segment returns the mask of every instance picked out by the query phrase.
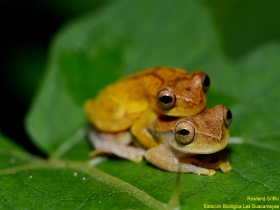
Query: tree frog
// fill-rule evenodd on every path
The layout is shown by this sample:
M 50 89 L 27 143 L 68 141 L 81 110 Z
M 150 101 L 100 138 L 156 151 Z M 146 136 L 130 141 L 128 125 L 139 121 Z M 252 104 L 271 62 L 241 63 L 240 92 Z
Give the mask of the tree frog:
M 206 74 L 200 71 L 195 71 L 190 74 L 184 70 L 179 68 L 158 67 L 144 70 L 126 77 L 108 86 L 101 91 L 96 98 L 87 100 L 84 105 L 85 112 L 90 121 L 99 131 L 112 133 L 124 131 L 130 128 L 132 133 L 146 149 L 157 145 L 157 142 L 147 129 L 148 124 L 153 121 L 159 116 L 163 115 L 172 116 L 190 116 L 199 113 L 205 108 L 206 100 L 205 94 L 210 85 L 210 79 Z
M 200 113 L 196 115 L 185 117 L 159 117 L 148 125 L 148 132 L 157 140 L 157 145 L 146 150 L 137 145 L 138 141 L 133 140 L 133 135 L 128 131 L 111 134 L 93 130 L 90 133 L 90 138 L 96 150 L 93 151 L 92 156 L 102 153 L 110 153 L 130 160 L 136 162 L 142 161 L 143 156 L 149 162 L 155 166 L 164 170 L 175 172 L 203 174 L 211 176 L 215 174 L 215 169 L 220 169 L 226 173 L 232 169 L 223 150 L 227 145 L 229 138 L 228 126 L 230 125 L 232 118 L 231 111 L 222 105 L 217 105 L 212 108 L 205 109 Z M 203 160 L 200 156 L 204 156 Z

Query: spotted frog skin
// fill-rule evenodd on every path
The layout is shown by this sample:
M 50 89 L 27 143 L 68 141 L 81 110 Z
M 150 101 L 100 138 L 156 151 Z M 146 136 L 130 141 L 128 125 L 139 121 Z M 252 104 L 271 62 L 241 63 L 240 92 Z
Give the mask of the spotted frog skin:
M 148 131 L 149 123 L 154 121 L 160 116 L 179 116 L 181 117 L 194 115 L 200 112 L 205 108 L 206 100 L 205 94 L 210 85 L 210 79 L 206 74 L 200 71 L 195 71 L 192 73 L 188 73 L 184 70 L 178 68 L 158 67 L 141 71 L 121 79 L 101 90 L 96 98 L 87 100 L 84 105 L 84 109 L 87 116 L 90 121 L 99 131 L 107 133 L 116 133 L 124 131 L 130 128 L 132 133 L 138 140 L 143 147 L 148 148 L 157 146 L 157 142 L 154 138 Z
M 212 108 L 205 109 L 200 113 L 196 115 L 185 117 L 159 117 L 149 124 L 148 128 L 148 132 L 156 139 L 157 145 L 146 150 L 134 143 L 133 135 L 128 131 L 113 134 L 101 132 L 93 129 L 90 134 L 90 138 L 95 148 L 91 155 L 94 156 L 103 153 L 115 154 L 120 157 L 136 162 L 142 161 L 143 157 L 149 162 L 155 166 L 164 170 L 175 172 L 203 174 L 210 176 L 215 175 L 215 169 L 220 169 L 225 173 L 231 170 L 231 167 L 224 151 L 229 139 L 229 133 L 228 128 L 231 123 L 232 117 L 231 111 L 222 105 L 217 105 Z M 155 113 L 150 112 L 151 116 Z M 201 155 L 205 156 L 201 159 Z

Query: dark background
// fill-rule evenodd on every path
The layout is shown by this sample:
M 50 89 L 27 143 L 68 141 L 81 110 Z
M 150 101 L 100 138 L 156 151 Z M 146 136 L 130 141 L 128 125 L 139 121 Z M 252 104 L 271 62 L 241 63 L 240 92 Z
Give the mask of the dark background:
M 25 131 L 24 126 L 24 117 L 30 105 L 37 88 L 40 84 L 44 73 L 45 66 L 47 59 L 48 48 L 52 37 L 59 28 L 68 20 L 88 10 L 93 10 L 98 8 L 102 5 L 101 2 L 79 4 L 78 2 L 72 1 L 0 1 L 0 21 L 1 29 L 0 38 L 1 42 L 0 49 L 0 65 L 1 73 L 0 77 L 1 93 L 2 98 L 1 102 L 0 129 L 2 134 L 14 140 L 19 144 L 23 146 L 31 152 L 38 155 L 43 155 L 32 143 Z
M 1 27 L 0 38 L 1 42 L 0 49 L 0 65 L 1 105 L 0 130 L 2 134 L 13 140 L 34 154 L 44 156 L 32 143 L 25 131 L 24 126 L 24 118 L 38 87 L 43 77 L 45 66 L 47 59 L 48 48 L 52 38 L 61 26 L 68 20 L 88 11 L 98 12 L 112 2 L 108 1 L 43 1 L 39 2 L 35 1 L 0 1 L 0 23 Z M 280 41 L 280 1 L 203 1 L 207 5 L 223 41 L 223 49 L 228 58 L 233 60 L 238 59 L 251 50 L 266 43 Z

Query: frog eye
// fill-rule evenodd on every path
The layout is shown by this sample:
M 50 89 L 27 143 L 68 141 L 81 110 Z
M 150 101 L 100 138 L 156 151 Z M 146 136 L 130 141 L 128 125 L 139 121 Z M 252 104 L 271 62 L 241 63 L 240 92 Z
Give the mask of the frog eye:
M 231 123 L 232 121 L 232 114 L 230 110 L 228 108 L 224 107 L 223 110 L 223 116 L 224 122 L 227 128 Z
M 184 145 L 191 143 L 194 139 L 195 135 L 195 130 L 193 126 L 189 123 L 187 121 L 183 121 L 178 123 L 175 128 L 175 140 L 181 144 L 185 144 Z
M 210 77 L 206 74 L 202 72 L 202 81 L 204 92 L 207 92 L 210 87 Z
M 175 104 L 176 100 L 176 96 L 175 95 L 171 90 L 167 89 L 163 89 L 159 91 L 157 95 L 157 101 L 160 107 L 165 110 L 169 110 L 173 108 Z

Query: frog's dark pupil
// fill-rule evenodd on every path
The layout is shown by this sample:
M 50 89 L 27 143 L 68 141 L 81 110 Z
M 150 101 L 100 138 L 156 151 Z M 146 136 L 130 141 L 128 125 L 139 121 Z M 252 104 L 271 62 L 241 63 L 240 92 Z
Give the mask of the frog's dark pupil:
M 171 103 L 172 102 L 172 98 L 169 96 L 162 96 L 160 99 L 161 102 L 165 104 Z
M 183 129 L 179 131 L 180 135 L 184 135 L 184 136 L 189 134 L 190 133 L 187 129 Z
M 226 115 L 227 119 L 232 119 L 232 114 L 230 110 L 227 111 L 227 117 Z
M 209 76 L 206 76 L 204 80 L 204 84 L 203 82 L 204 86 L 205 87 L 211 86 L 210 85 L 210 80 Z

